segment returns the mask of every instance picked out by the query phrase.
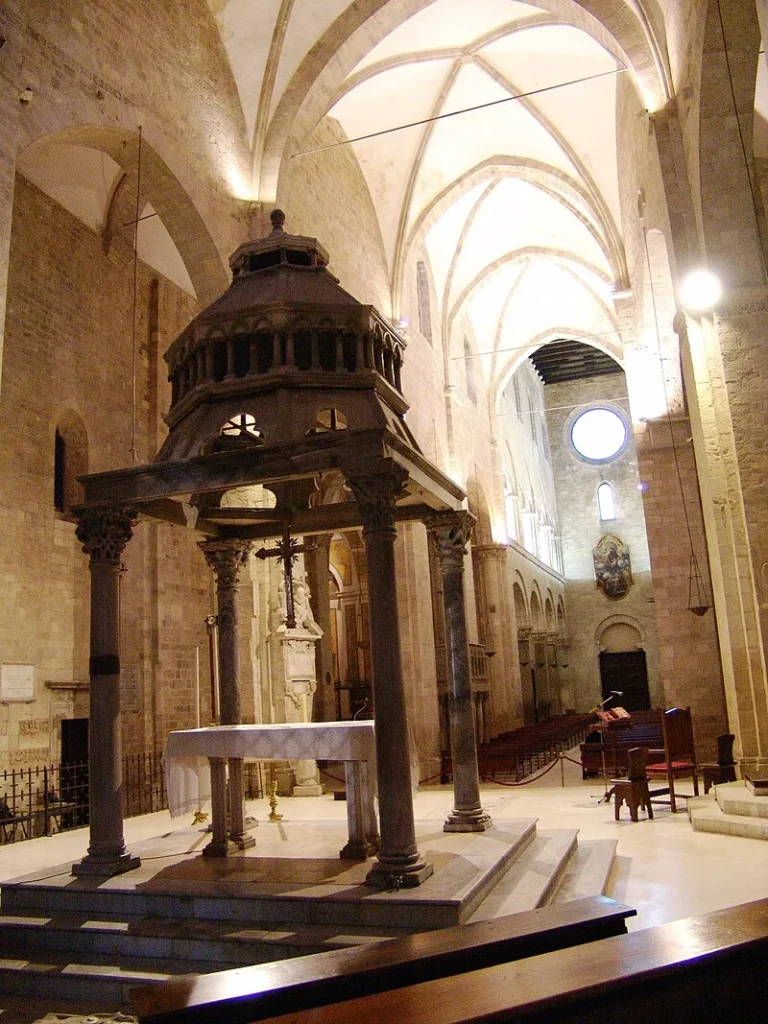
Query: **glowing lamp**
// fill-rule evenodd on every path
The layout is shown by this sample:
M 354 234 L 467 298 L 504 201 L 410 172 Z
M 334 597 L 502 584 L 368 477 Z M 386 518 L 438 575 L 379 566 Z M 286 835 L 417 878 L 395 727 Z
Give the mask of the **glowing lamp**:
M 708 311 L 718 302 L 722 295 L 722 286 L 718 277 L 710 271 L 705 269 L 697 269 L 688 274 L 681 284 L 679 294 L 682 305 L 689 311 L 693 313 L 700 313 Z

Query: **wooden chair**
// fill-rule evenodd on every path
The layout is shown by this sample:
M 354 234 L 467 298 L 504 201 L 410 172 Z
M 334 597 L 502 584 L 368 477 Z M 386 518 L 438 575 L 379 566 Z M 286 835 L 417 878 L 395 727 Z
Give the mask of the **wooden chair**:
M 711 786 L 736 781 L 736 762 L 733 757 L 733 746 L 735 738 L 734 734 L 722 734 L 716 738 L 718 754 L 716 762 L 707 762 L 699 765 L 699 769 L 703 776 L 705 795 L 709 792 Z
M 621 804 L 626 801 L 632 822 L 638 822 L 638 808 L 642 806 L 647 812 L 649 819 L 653 819 L 646 768 L 648 753 L 648 747 L 634 747 L 627 752 L 628 762 L 628 773 L 626 778 L 612 779 L 610 784 L 613 788 L 615 807 L 615 820 L 619 820 Z
M 663 751 L 651 751 L 651 755 L 661 754 L 664 759 L 647 764 L 646 770 L 649 776 L 666 776 L 668 788 L 652 791 L 652 797 L 669 793 L 672 812 L 677 812 L 676 802 L 675 783 L 678 778 L 691 776 L 693 783 L 694 795 L 699 796 L 698 775 L 691 713 L 690 709 L 672 708 L 662 714 Z

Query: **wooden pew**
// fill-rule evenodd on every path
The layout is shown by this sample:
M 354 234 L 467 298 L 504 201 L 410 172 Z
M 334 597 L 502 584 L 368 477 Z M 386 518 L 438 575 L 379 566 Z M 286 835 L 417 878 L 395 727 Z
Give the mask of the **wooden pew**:
M 367 945 L 205 975 L 184 977 L 161 984 L 137 988 L 130 994 L 141 1024 L 215 1024 L 248 1024 L 273 1016 L 453 975 L 615 935 L 626 934 L 626 918 L 636 915 L 636 910 L 600 895 L 491 920 L 428 932 Z
M 305 1011 L 272 1018 L 264 1024 L 359 1024 L 363 1022 L 392 1022 L 398 1024 L 572 1024 L 659 1024 L 660 1020 L 683 1024 L 721 1024 L 733 1021 L 754 1022 L 765 1019 L 768 996 L 768 971 L 764 970 L 768 947 L 768 899 L 523 960 Z

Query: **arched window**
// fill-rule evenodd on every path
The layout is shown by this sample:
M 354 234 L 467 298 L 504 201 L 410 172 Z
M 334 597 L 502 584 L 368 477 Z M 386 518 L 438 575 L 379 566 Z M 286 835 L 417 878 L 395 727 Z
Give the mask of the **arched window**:
M 518 420 L 522 423 L 523 419 L 522 398 L 521 396 L 520 385 L 517 375 L 513 376 L 513 385 L 516 409 Z
M 597 494 L 600 521 L 612 520 L 616 518 L 613 488 L 609 483 L 603 482 L 598 487 Z
M 477 400 L 477 395 L 475 369 L 471 348 L 466 335 L 463 340 L 467 393 L 470 400 L 476 404 Z
M 79 416 L 72 411 L 68 411 L 61 418 L 55 429 L 54 439 L 53 496 L 54 509 L 67 516 L 72 507 L 83 500 L 82 487 L 76 478 L 88 472 L 88 447 L 87 434 L 83 423 Z
M 424 261 L 418 261 L 416 267 L 419 328 L 420 332 L 432 344 L 432 337 L 431 309 L 429 285 L 426 267 Z

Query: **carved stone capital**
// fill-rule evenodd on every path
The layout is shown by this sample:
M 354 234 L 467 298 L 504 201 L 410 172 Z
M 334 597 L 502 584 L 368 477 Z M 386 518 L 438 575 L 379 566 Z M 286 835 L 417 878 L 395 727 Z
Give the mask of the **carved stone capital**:
M 463 571 L 467 545 L 476 521 L 475 517 L 466 511 L 430 516 L 423 520 L 426 526 L 443 574 L 458 571 Z
M 90 556 L 91 564 L 120 566 L 122 554 L 133 533 L 132 528 L 137 518 L 137 510 L 127 507 L 111 507 L 113 508 L 89 509 L 80 514 L 76 534 L 77 538 L 83 546 L 84 553 Z
M 209 566 L 213 569 L 216 576 L 218 590 L 233 589 L 237 586 L 241 569 L 246 562 L 252 546 L 252 542 L 241 538 L 228 538 L 199 542 L 199 546 L 203 553 Z
M 380 532 L 395 533 L 395 502 L 402 493 L 408 478 L 408 471 L 394 462 L 384 462 L 373 472 L 359 472 L 352 470 L 345 471 L 359 510 L 364 533 Z

